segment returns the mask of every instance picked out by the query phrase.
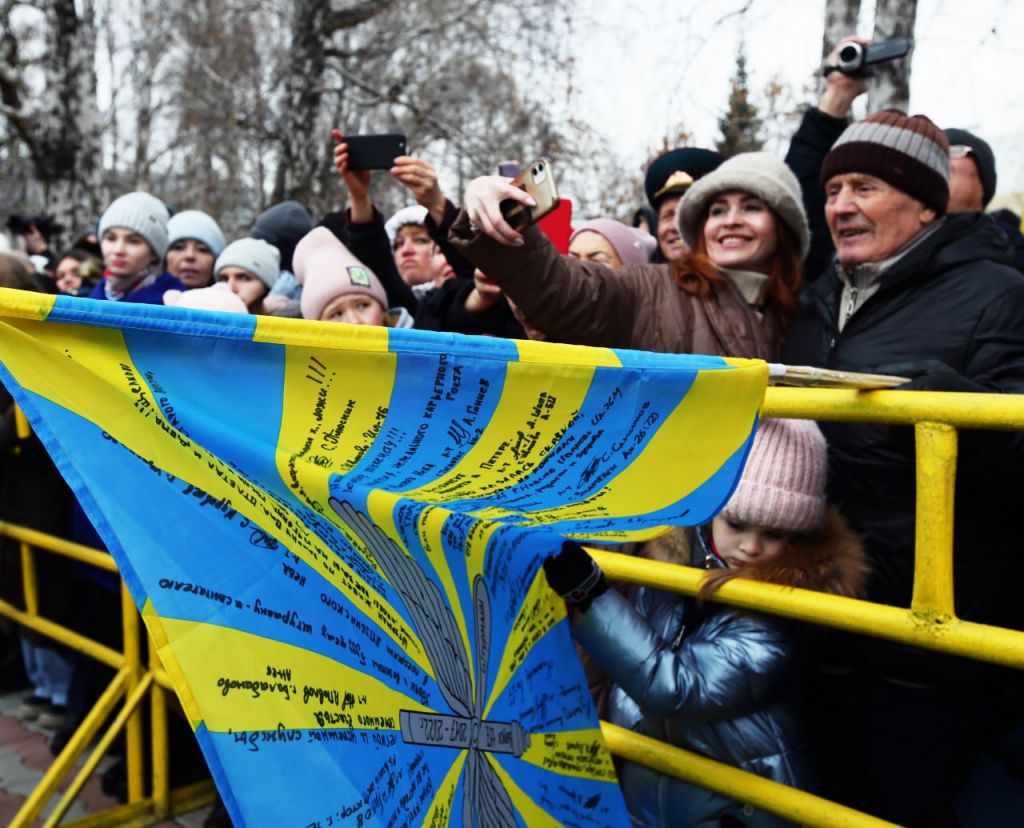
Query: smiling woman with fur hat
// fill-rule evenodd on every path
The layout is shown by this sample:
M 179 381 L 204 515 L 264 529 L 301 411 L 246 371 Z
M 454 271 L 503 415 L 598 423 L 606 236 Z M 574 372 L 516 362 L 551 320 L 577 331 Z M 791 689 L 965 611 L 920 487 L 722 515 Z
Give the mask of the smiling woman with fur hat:
M 825 504 L 826 442 L 812 421 L 764 420 L 760 424 L 738 487 L 720 514 L 706 528 L 673 530 L 655 541 L 661 559 L 708 570 L 697 600 L 658 590 L 640 589 L 632 606 L 622 595 L 608 588 L 600 569 L 580 546 L 567 542 L 560 553 L 543 564 L 549 583 L 570 605 L 574 637 L 617 684 L 610 701 L 612 722 L 782 783 L 805 789 L 813 785 L 813 764 L 801 709 L 805 632 L 797 622 L 705 601 L 727 580 L 741 578 L 853 597 L 863 591 L 867 570 L 864 551 L 839 514 Z M 778 826 L 791 824 L 726 797 L 635 764 L 624 763 L 620 778 L 635 826 L 711 825 L 723 820 L 742 826 Z
M 788 325 L 796 312 L 796 295 L 802 283 L 802 259 L 808 248 L 808 231 L 798 181 L 781 161 L 764 152 L 736 155 L 692 184 L 680 203 L 678 215 L 679 231 L 692 249 L 678 264 L 636 264 L 618 268 L 561 257 L 534 226 L 519 234 L 504 221 L 499 204 L 508 198 L 529 205 L 531 197 L 499 177 L 482 177 L 471 182 L 464 198 L 465 211 L 452 229 L 452 240 L 468 259 L 494 280 L 520 309 L 527 323 L 551 341 L 677 353 L 693 353 L 777 360 Z

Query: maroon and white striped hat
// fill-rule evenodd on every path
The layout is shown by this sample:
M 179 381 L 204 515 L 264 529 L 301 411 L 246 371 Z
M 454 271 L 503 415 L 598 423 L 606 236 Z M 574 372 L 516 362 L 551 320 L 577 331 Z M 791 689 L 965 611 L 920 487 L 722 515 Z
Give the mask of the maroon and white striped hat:
M 879 178 L 931 208 L 940 216 L 945 214 L 948 205 L 950 171 L 949 144 L 945 134 L 925 115 L 909 116 L 899 109 L 884 109 L 850 125 L 835 142 L 823 162 L 820 179 L 822 187 L 834 176 L 849 173 L 861 173 Z

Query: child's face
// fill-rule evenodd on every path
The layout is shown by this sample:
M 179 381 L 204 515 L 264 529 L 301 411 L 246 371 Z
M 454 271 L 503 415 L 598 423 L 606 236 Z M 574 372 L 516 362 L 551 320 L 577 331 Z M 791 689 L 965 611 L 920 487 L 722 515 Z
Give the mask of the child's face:
M 364 294 L 345 294 L 336 298 L 326 305 L 319 320 L 324 321 L 366 325 L 384 325 L 384 309 L 376 300 Z
M 101 240 L 101 247 L 105 264 L 111 275 L 118 277 L 126 277 L 133 276 L 155 262 L 156 258 L 147 241 L 140 235 L 128 229 L 115 227 L 105 230 Z
M 779 555 L 792 536 L 791 532 L 733 521 L 717 516 L 712 521 L 712 537 L 717 554 L 731 567 L 739 568 L 756 561 L 763 562 L 770 561 Z

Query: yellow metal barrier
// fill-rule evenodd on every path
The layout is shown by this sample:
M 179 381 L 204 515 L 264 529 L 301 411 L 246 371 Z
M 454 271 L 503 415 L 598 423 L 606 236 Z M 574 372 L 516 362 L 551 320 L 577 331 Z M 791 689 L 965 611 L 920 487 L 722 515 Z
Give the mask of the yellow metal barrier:
M 915 428 L 918 490 L 914 584 L 911 608 L 902 608 L 740 579 L 723 584 L 712 599 L 726 604 L 861 633 L 1024 670 L 1024 633 L 960 620 L 955 617 L 952 558 L 954 486 L 958 428 L 1024 430 L 1024 395 L 954 394 L 922 392 L 768 388 L 761 415 L 833 421 L 903 424 Z M 28 826 L 37 818 L 123 697 L 128 699 L 46 824 L 57 825 L 108 744 L 126 727 L 129 783 L 129 804 L 74 822 L 78 828 L 120 825 L 145 825 L 209 802 L 214 793 L 208 783 L 170 792 L 167 771 L 166 690 L 172 687 L 150 646 L 150 662 L 145 668 L 140 661 L 138 615 L 122 583 L 123 654 L 38 616 L 34 561 L 30 545 L 115 572 L 113 561 L 105 554 L 37 532 L 0 522 L 0 533 L 21 542 L 26 611 L 0 601 L 0 613 L 118 670 L 115 678 L 15 818 L 13 828 Z M 883 826 L 889 823 L 603 722 L 602 730 L 613 753 L 807 825 L 834 826 Z M 704 574 L 700 570 L 591 550 L 610 578 L 695 596 Z M 136 707 L 149 694 L 152 720 L 151 796 L 145 799 L 143 788 L 141 721 Z
M 713 595 L 714 601 L 1024 670 L 1024 633 L 960 620 L 954 615 L 953 564 L 954 490 L 958 428 L 1024 430 L 1024 395 L 1010 395 L 796 388 L 768 388 L 761 416 L 907 425 L 914 427 L 917 453 L 917 496 L 914 581 L 911 608 L 900 608 L 815 592 L 738 579 L 723 584 Z M 619 755 L 805 824 L 826 826 L 883 825 L 887 823 L 711 760 L 601 723 L 611 749 Z M 608 551 L 590 550 L 610 579 L 652 586 L 686 595 L 697 595 L 704 571 L 624 556 Z
M 39 532 L 0 521 L 0 534 L 20 542 L 25 611 L 0 599 L 0 614 L 116 670 L 115 676 L 14 818 L 9 828 L 25 828 L 36 823 L 48 804 L 74 772 L 82 756 L 94 741 L 96 745 L 44 823 L 47 828 L 60 822 L 118 734 L 125 730 L 128 783 L 128 803 L 64 825 L 80 828 L 105 828 L 109 826 L 143 826 L 198 808 L 214 799 L 213 783 L 203 782 L 173 792 L 169 789 L 166 691 L 172 686 L 156 655 L 155 644 L 150 640 L 150 662 L 145 668 L 141 661 L 140 617 L 122 580 L 120 594 L 124 651 L 119 652 L 39 615 L 38 589 L 34 550 L 57 554 L 113 573 L 118 569 L 109 554 Z M 151 721 L 150 796 L 145 796 L 143 772 L 143 736 L 140 704 L 148 696 L 150 701 Z M 113 721 L 103 730 L 104 724 L 113 714 Z

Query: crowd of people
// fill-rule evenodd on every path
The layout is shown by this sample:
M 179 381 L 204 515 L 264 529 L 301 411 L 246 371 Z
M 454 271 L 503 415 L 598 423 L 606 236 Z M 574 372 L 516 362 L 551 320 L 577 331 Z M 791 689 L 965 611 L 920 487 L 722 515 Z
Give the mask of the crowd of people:
M 821 100 L 805 114 L 784 160 L 759 151 L 724 159 L 711 150 L 689 147 L 668 151 L 650 163 L 644 184 L 648 201 L 629 224 L 606 216 L 574 224 L 562 207 L 537 224 L 516 230 L 505 220 L 504 202 L 533 206 L 532 197 L 499 175 L 474 179 L 457 207 L 442 191 L 435 169 L 422 158 L 399 156 L 389 174 L 415 202 L 386 220 L 370 198 L 371 172 L 351 169 L 345 135 L 334 132 L 333 162 L 347 191 L 348 207 L 314 222 L 302 204 L 284 201 L 260 214 L 247 236 L 228 243 L 215 218 L 196 208 L 173 213 L 153 194 L 133 191 L 111 202 L 94 229 L 56 256 L 31 222 L 24 235 L 30 257 L 0 253 L 0 285 L 102 300 L 657 351 L 732 356 L 906 377 L 905 390 L 1024 393 L 1024 244 L 1018 216 L 985 212 L 997 184 L 994 152 L 980 136 L 890 108 L 850 123 L 852 102 L 867 89 L 863 78 L 830 72 Z M 1024 795 L 1020 681 L 1012 671 L 871 638 L 819 630 L 705 601 L 730 578 L 747 578 L 908 607 L 914 575 L 915 447 L 912 430 L 874 424 L 762 421 L 740 484 L 721 514 L 709 526 L 678 530 L 623 552 L 707 569 L 700 597 L 611 588 L 584 549 L 570 543 L 544 566 L 552 587 L 566 598 L 600 711 L 625 726 L 907 826 L 974 825 L 995 764 L 1003 786 Z M 1024 456 L 1024 436 L 1011 432 L 962 434 L 957 468 L 954 554 L 957 616 L 968 620 L 1024 629 L 1024 573 L 1015 526 L 1015 472 Z M 102 546 L 34 438 L 18 430 L 10 396 L 0 387 L 0 446 L 5 452 L 0 518 Z M 635 825 L 777 825 L 782 819 L 627 762 L 620 778 Z M 33 692 L 22 711 L 57 728 L 59 749 L 99 686 L 68 653 L 26 632 L 19 643 Z M 118 626 L 90 609 L 81 627 L 110 640 Z M 91 583 L 95 602 L 115 605 L 114 583 Z M 45 573 L 56 585 L 87 577 L 77 570 Z

